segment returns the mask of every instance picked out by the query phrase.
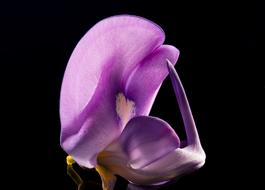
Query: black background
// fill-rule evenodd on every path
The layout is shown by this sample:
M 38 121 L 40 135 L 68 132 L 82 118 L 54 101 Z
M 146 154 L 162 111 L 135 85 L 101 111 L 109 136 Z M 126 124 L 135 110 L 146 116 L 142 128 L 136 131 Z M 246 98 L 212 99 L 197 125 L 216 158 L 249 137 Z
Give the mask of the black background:
M 215 3 L 199 1 L 145 1 L 98 1 L 88 1 L 36 1 L 2 2 L 0 7 L 1 31 L 0 40 L 1 47 L 0 51 L 1 77 L 1 147 L 2 171 L 5 177 L 2 184 L 7 184 L 9 189 L 21 188 L 34 189 L 63 189 L 67 190 L 76 189 L 75 185 L 66 174 L 65 154 L 59 145 L 60 122 L 59 117 L 59 96 L 61 83 L 67 62 L 76 44 L 89 28 L 102 19 L 116 14 L 132 14 L 142 16 L 155 22 L 163 28 L 166 34 L 166 43 L 176 46 L 180 51 L 180 57 L 176 67 L 185 87 L 207 157 L 205 166 L 198 171 L 182 178 L 175 184 L 162 188 L 166 189 L 219 188 L 236 188 L 242 185 L 251 184 L 251 188 L 255 189 L 256 182 L 250 180 L 258 177 L 256 170 L 261 170 L 262 164 L 258 161 L 261 156 L 262 149 L 257 152 L 257 146 L 263 139 L 256 136 L 264 125 L 258 121 L 264 114 L 264 107 L 259 98 L 263 96 L 265 87 L 264 75 L 258 74 L 263 63 L 257 56 L 257 34 L 262 31 L 263 18 L 261 12 L 262 8 L 254 1 L 235 3 L 221 1 Z M 170 123 L 181 137 L 184 138 L 182 123 L 169 79 L 167 79 L 161 89 L 150 114 L 162 118 Z M 88 178 L 97 180 L 94 174 L 84 173 L 82 174 Z M 123 189 L 127 186 L 122 179 L 117 189 Z M 257 110 L 259 106 L 263 111 Z

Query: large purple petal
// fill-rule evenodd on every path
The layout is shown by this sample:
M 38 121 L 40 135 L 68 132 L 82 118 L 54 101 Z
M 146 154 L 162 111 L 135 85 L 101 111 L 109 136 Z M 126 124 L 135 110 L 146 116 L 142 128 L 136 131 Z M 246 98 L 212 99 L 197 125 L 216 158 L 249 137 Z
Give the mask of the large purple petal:
M 158 159 L 162 157 L 169 152 L 179 147 L 180 143 L 179 139 L 177 135 L 171 127 L 164 121 L 158 118 L 145 116 L 138 116 L 140 117 L 135 117 L 129 121 L 121 135 L 118 140 L 121 145 L 123 150 L 128 156 L 130 161 L 129 162 L 131 166 L 136 169 L 141 168 Z
M 160 119 L 154 117 L 144 116 L 139 116 L 131 119 L 127 124 L 120 137 L 106 148 L 104 151 L 99 154 L 98 159 L 98 164 L 108 169 L 114 173 L 122 176 L 133 182 L 140 180 L 157 178 L 157 176 L 150 175 L 146 175 L 142 169 L 152 163 L 162 158 L 166 155 L 180 147 L 180 141 L 177 135 L 171 127 L 164 121 Z
M 140 116 L 132 119 L 127 125 L 119 138 L 111 144 L 102 152 L 98 155 L 98 164 L 114 174 L 117 174 L 136 184 L 147 185 L 161 183 L 184 174 L 200 167 L 204 162 L 205 157 L 197 151 L 194 147 L 190 146 L 183 148 L 179 148 L 180 142 L 176 134 L 166 122 L 157 118 L 145 116 Z
M 119 16 L 111 17 L 100 22 L 90 29 L 77 45 L 71 56 L 66 69 L 61 90 L 60 108 L 61 126 L 61 144 L 65 151 L 72 155 L 75 160 L 81 165 L 88 167 L 92 167 L 95 165 L 96 155 L 101 150 L 120 134 L 124 126 L 119 124 L 115 110 L 115 101 L 117 93 L 123 90 L 125 82 L 131 73 L 143 60 L 160 46 L 164 40 L 164 34 L 160 27 L 153 23 L 140 17 L 123 15 L 125 16 Z
M 131 75 L 127 81 L 125 92 L 126 92 L 126 96 L 133 100 L 136 106 L 136 115 L 148 115 L 149 113 L 157 93 L 163 81 L 168 74 L 168 70 L 166 66 L 166 59 L 170 60 L 174 65 L 177 60 L 179 55 L 179 51 L 175 47 L 167 45 L 163 45 L 157 49 L 151 54 L 142 61 Z

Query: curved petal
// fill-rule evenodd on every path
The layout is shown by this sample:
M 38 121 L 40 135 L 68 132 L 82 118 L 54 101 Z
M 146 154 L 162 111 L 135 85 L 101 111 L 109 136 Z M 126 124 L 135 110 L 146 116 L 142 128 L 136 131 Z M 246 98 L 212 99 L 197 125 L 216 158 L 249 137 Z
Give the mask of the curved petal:
M 122 90 L 123 82 L 140 62 L 162 44 L 164 40 L 164 34 L 160 27 L 153 23 L 140 17 L 123 15 L 108 18 L 100 22 L 90 29 L 77 45 L 70 58 L 65 72 L 61 90 L 60 108 L 61 126 L 61 145 L 66 152 L 72 155 L 75 160 L 81 165 L 88 167 L 94 167 L 96 155 L 101 150 L 120 134 L 124 126 L 119 125 L 117 121 L 117 116 L 115 112 L 115 97 L 118 92 Z
M 163 81 L 168 74 L 168 70 L 166 64 L 166 59 L 170 60 L 174 65 L 177 60 L 179 55 L 179 51 L 175 47 L 167 45 L 163 45 L 157 49 L 144 59 L 132 73 L 128 79 L 126 85 L 125 92 L 127 97 L 128 97 L 134 101 L 136 106 L 136 115 L 148 115 L 158 91 Z
M 190 146 L 183 148 L 178 148 L 161 157 L 155 161 L 146 166 L 142 168 L 136 168 L 132 167 L 128 161 L 130 159 L 128 155 L 123 152 L 121 147 L 117 144 L 112 144 L 112 146 L 107 150 L 100 153 L 98 157 L 98 164 L 102 166 L 111 173 L 119 175 L 123 177 L 131 182 L 135 184 L 142 185 L 151 185 L 162 184 L 168 181 L 173 179 L 184 175 L 200 168 L 204 164 L 205 160 L 205 155 L 198 152 L 194 148 Z M 153 145 L 156 146 L 156 144 Z
M 183 120 L 187 137 L 187 143 L 190 145 L 196 146 L 198 149 L 202 149 L 198 133 L 189 104 L 185 91 L 178 75 L 178 74 L 175 69 L 173 64 L 168 60 L 167 61 L 167 65 L 169 72 L 172 84 L 176 97 L 180 110 Z
M 199 168 L 203 165 L 204 165 L 205 159 L 205 155 L 206 154 L 202 153 L 192 146 L 186 146 L 188 147 L 176 149 L 165 156 L 143 168 L 144 171 L 155 172 L 156 172 L 160 171 L 162 167 L 164 171 L 163 173 L 166 175 L 173 175 L 177 176 L 190 172 Z
M 99 154 L 98 159 L 98 165 L 102 166 L 113 173 L 120 175 L 124 177 L 130 181 L 137 184 L 149 184 L 162 182 L 168 180 L 165 175 L 168 171 L 161 168 L 157 171 L 152 170 L 151 172 L 144 169 L 150 165 L 150 164 L 155 163 L 167 155 L 176 150 L 179 150 L 180 142 L 178 137 L 172 128 L 164 121 L 154 117 L 143 116 L 139 116 L 134 118 L 130 120 L 119 138 L 107 147 L 104 151 Z M 175 162 L 179 162 L 176 159 Z
M 120 147 L 116 145 L 111 146 L 111 150 L 105 151 L 99 154 L 98 160 L 98 164 L 102 165 L 107 170 L 114 174 L 120 175 L 129 181 L 135 184 L 142 185 L 151 185 L 162 184 L 166 182 L 175 178 L 180 177 L 186 174 L 198 169 L 205 164 L 205 155 L 198 152 L 194 148 L 190 146 L 183 148 L 178 148 L 170 152 L 159 159 L 142 168 L 138 169 L 133 168 L 128 162 L 128 155 L 125 154 Z
M 158 118 L 154 117 L 143 116 L 139 116 L 131 119 L 127 124 L 124 130 L 119 138 L 118 142 L 121 146 L 122 150 L 127 154 L 129 158 L 129 162 L 130 166 L 136 169 L 141 168 L 158 159 L 166 154 L 171 151 L 179 147 L 180 145 L 180 141 L 177 135 L 174 131 L 169 125 L 169 124 L 162 120 Z

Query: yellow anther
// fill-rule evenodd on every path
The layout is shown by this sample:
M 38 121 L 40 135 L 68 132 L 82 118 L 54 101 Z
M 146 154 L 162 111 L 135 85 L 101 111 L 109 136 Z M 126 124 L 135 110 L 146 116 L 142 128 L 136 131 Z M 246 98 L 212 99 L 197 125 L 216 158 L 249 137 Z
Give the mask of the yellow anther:
M 75 163 L 74 158 L 73 160 L 72 156 L 68 155 L 66 158 L 66 161 L 67 165 L 71 166 L 71 165 Z
M 79 175 L 75 170 L 73 166 L 73 165 L 75 162 L 73 158 L 71 158 L 73 157 L 69 155 L 66 157 L 67 169 L 67 173 L 77 185 L 78 187 L 82 185 L 83 184 L 83 180 L 82 179 Z

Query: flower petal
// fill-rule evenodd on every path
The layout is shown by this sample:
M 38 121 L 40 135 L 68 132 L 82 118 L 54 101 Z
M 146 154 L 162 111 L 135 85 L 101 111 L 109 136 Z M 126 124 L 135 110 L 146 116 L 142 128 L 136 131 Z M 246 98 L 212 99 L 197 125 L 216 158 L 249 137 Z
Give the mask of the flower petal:
M 178 75 L 178 74 L 174 68 L 174 65 L 168 60 L 167 59 L 167 64 L 171 80 L 174 90 L 176 97 L 180 110 L 183 120 L 187 136 L 187 142 L 190 146 L 191 145 L 197 146 L 198 149 L 202 149 L 198 133 L 196 127 L 193 117 L 185 91 Z
M 192 146 L 188 146 L 184 148 L 179 148 L 172 151 L 168 154 L 155 162 L 154 162 L 143 168 L 141 168 L 145 171 L 154 172 L 156 172 L 160 171 L 162 167 L 164 172 L 164 175 L 173 176 L 179 176 L 197 169 L 204 165 L 205 159 L 205 154 L 201 154 L 197 149 Z
M 166 59 L 170 60 L 171 62 L 175 64 L 177 60 L 179 55 L 179 51 L 175 47 L 167 45 L 163 45 L 157 49 L 151 54 L 142 61 L 131 75 L 127 81 L 125 92 L 126 92 L 126 96 L 133 100 L 136 105 L 136 115 L 148 115 L 158 91 L 163 81 L 168 74 L 168 70 L 166 66 Z
M 145 116 L 141 116 L 132 119 L 127 125 L 120 138 L 111 144 L 102 152 L 98 155 L 98 165 L 102 166 L 111 173 L 119 175 L 135 184 L 142 185 L 151 185 L 160 184 L 193 171 L 201 167 L 204 163 L 205 159 L 205 155 L 200 152 L 193 146 L 188 146 L 184 148 L 179 148 L 180 143 L 177 136 L 167 123 L 159 119 Z
M 169 127 L 165 122 L 161 122 L 161 120 L 157 120 L 147 117 L 139 117 L 142 118 L 150 118 L 145 120 L 149 122 L 140 122 L 145 124 L 145 129 L 148 125 L 149 130 L 137 131 L 142 128 L 134 127 L 139 125 L 133 119 L 129 122 L 121 136 L 118 140 L 114 142 L 102 153 L 98 156 L 98 163 L 102 165 L 113 173 L 122 176 L 135 184 L 146 185 L 162 183 L 195 170 L 203 166 L 205 162 L 206 156 L 201 146 L 198 134 L 183 87 L 176 71 L 175 70 L 173 65 L 168 60 L 168 68 L 173 86 L 180 109 L 183 118 L 188 139 L 188 145 L 183 148 L 178 147 L 170 151 L 162 156 L 152 160 L 147 158 L 144 153 L 149 151 L 144 148 L 141 148 L 136 155 L 134 160 L 134 154 L 130 152 L 136 150 L 131 148 L 132 149 L 126 147 L 134 147 L 132 142 L 137 141 L 133 139 L 138 139 L 137 134 L 144 137 L 143 133 L 150 133 L 146 136 L 152 136 L 156 128 L 157 127 L 152 128 L 149 126 L 159 126 L 160 129 Z M 159 152 L 161 147 L 158 142 L 154 142 L 152 147 L 157 147 L 157 151 Z M 140 138 L 140 142 L 145 142 L 144 138 Z M 153 149 L 151 146 L 150 152 L 152 153 Z M 148 158 L 153 154 L 147 154 Z M 146 143 L 141 144 L 145 147 Z M 140 165 L 134 166 L 135 163 Z M 146 160 L 150 160 L 150 162 L 146 162 Z M 152 122 L 148 121 L 151 119 Z M 156 132 L 154 134 L 155 137 Z M 124 135 L 129 134 L 131 135 Z
M 147 172 L 142 169 L 146 167 L 152 163 L 162 158 L 171 152 L 179 148 L 180 144 L 179 138 L 171 127 L 164 121 L 154 117 L 142 116 L 138 116 L 140 117 L 135 117 L 129 121 L 124 130 L 119 138 L 107 147 L 104 151 L 99 154 L 98 159 L 98 164 L 115 174 L 121 175 L 130 181 L 141 184 L 144 183 L 154 183 L 161 182 L 160 177 L 165 181 L 163 177 L 159 172 Z M 165 173 L 162 168 L 161 170 L 160 168 L 161 174 Z
M 180 141 L 177 135 L 174 131 L 169 125 L 169 124 L 162 120 L 158 118 L 145 116 L 139 116 L 131 119 L 126 126 L 124 130 L 119 138 L 119 142 L 121 145 L 124 152 L 128 155 L 130 161 L 130 166 L 136 169 L 141 168 L 158 159 L 166 154 L 171 151 L 179 147 L 180 145 Z
M 123 126 L 119 125 L 115 111 L 115 102 L 116 94 L 123 89 L 124 82 L 138 64 L 162 44 L 164 40 L 164 34 L 160 27 L 153 23 L 140 17 L 123 15 L 125 16 L 117 16 L 108 18 L 100 22 L 90 29 L 77 45 L 70 58 L 64 76 L 61 92 L 60 106 L 61 128 L 61 145 L 66 152 L 72 155 L 75 160 L 81 165 L 88 167 L 95 167 L 96 158 L 96 154 L 100 151 L 122 132 Z

